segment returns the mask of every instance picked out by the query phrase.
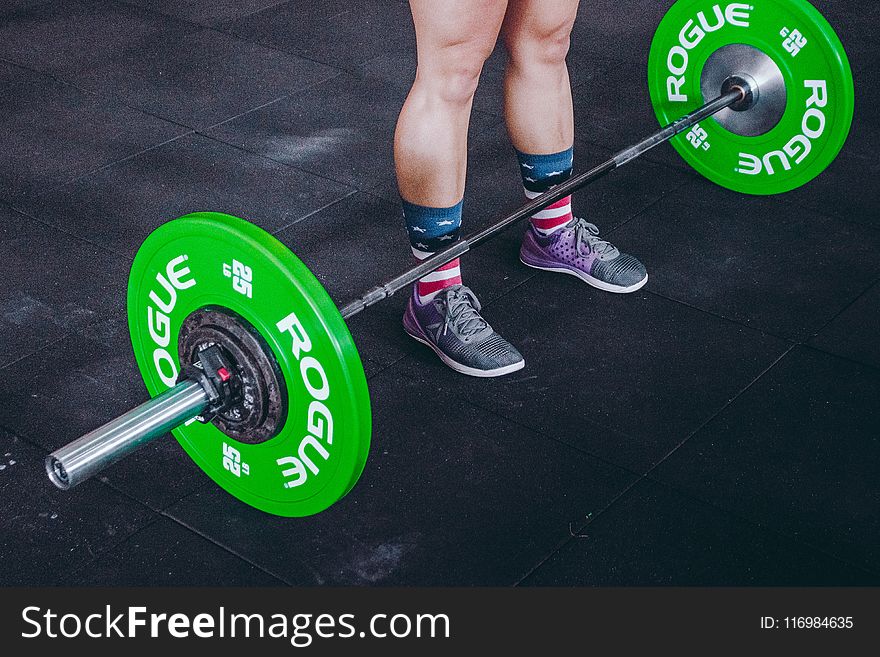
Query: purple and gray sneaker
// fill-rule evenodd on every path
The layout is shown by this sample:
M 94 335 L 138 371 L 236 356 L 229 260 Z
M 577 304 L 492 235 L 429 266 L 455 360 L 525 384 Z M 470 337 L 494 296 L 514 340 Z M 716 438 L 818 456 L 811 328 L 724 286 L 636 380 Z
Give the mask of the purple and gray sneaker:
M 471 290 L 464 285 L 456 285 L 443 289 L 433 300 L 420 305 L 414 288 L 403 318 L 404 329 L 411 337 L 433 349 L 443 362 L 455 371 L 475 377 L 497 377 L 522 369 L 525 363 L 523 358 L 517 350 L 493 330 L 480 314 L 480 304 Z
M 547 236 L 543 236 L 530 225 L 524 236 L 520 253 L 521 262 L 531 267 L 544 270 L 571 274 L 601 290 L 617 293 L 632 293 L 644 286 L 648 278 L 646 270 L 642 263 L 633 256 L 621 253 L 618 249 L 598 236 L 599 231 L 596 226 L 580 218 L 575 218 L 562 228 Z

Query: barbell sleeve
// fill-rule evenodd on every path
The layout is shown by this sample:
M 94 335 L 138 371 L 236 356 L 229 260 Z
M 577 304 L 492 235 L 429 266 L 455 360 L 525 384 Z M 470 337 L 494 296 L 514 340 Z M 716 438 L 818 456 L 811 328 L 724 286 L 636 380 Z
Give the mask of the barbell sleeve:
M 65 490 L 76 486 L 139 448 L 199 415 L 211 401 L 203 386 L 195 380 L 187 379 L 132 410 L 53 452 L 46 458 L 45 465 L 50 480 L 59 488 Z

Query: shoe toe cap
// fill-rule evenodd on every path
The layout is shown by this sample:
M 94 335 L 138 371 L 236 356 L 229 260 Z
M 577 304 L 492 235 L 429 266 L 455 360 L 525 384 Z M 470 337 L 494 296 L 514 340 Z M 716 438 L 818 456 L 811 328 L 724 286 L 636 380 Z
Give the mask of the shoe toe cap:
M 523 361 L 523 358 L 519 351 L 497 333 L 493 333 L 490 337 L 476 347 L 473 354 L 474 360 L 476 365 L 482 368 L 489 369 L 494 369 L 508 367 Z
M 622 287 L 630 287 L 643 281 L 648 275 L 645 267 L 636 257 L 626 254 L 622 254 L 616 259 L 609 261 L 601 261 L 596 264 L 593 275 L 608 283 Z

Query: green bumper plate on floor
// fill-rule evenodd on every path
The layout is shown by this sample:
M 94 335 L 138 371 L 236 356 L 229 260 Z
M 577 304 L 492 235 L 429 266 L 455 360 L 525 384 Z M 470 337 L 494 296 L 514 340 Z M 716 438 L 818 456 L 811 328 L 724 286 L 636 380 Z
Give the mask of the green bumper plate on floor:
M 754 73 L 760 89 L 756 109 L 740 113 L 744 117 L 728 117 L 745 123 L 778 105 L 779 113 L 763 130 L 740 130 L 724 123 L 722 115 L 706 120 L 671 141 L 674 147 L 693 168 L 713 182 L 736 191 L 756 195 L 776 194 L 795 189 L 816 177 L 834 160 L 848 136 L 853 114 L 854 92 L 850 67 L 842 44 L 824 17 L 806 0 L 754 0 L 750 2 L 727 3 L 710 0 L 679 0 L 665 15 L 655 35 L 649 57 L 649 86 L 652 103 L 660 123 L 666 125 L 721 94 L 720 88 L 705 88 L 705 82 L 719 71 L 706 70 L 721 65 L 744 69 L 725 73 Z M 785 83 L 781 93 L 766 86 L 766 96 L 761 98 L 760 87 L 767 72 L 747 57 L 730 57 L 730 53 L 758 53 Z
M 225 490 L 249 505 L 278 516 L 307 516 L 324 510 L 347 493 L 356 482 L 366 462 L 371 436 L 370 402 L 363 367 L 347 326 L 321 284 L 299 259 L 270 234 L 244 220 L 217 213 L 194 213 L 167 223 L 155 230 L 140 247 L 131 271 L 128 292 L 128 316 L 135 357 L 149 392 L 155 396 L 173 385 L 180 369 L 177 351 L 178 332 L 186 316 L 210 305 L 228 309 L 248 320 L 270 348 L 282 374 L 289 406 L 285 423 L 275 437 L 256 445 L 233 441 L 213 425 L 193 421 L 172 431 L 182 446 L 203 471 Z

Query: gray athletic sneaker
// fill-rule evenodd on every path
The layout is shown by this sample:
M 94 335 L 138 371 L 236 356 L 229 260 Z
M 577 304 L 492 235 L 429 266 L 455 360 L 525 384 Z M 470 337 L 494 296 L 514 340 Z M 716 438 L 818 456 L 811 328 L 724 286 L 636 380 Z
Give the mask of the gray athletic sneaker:
M 547 236 L 540 235 L 530 224 L 524 236 L 520 253 L 520 260 L 528 266 L 549 271 L 561 272 L 574 275 L 591 285 L 602 290 L 617 293 L 630 293 L 638 290 L 647 283 L 648 275 L 642 263 L 632 255 L 622 253 L 607 241 L 599 237 L 599 231 L 596 226 L 579 218 L 575 218 L 562 228 Z
M 522 369 L 525 363 L 520 353 L 492 329 L 479 313 L 481 307 L 473 292 L 467 286 L 455 285 L 443 290 L 431 301 L 423 305 L 418 302 L 415 290 L 408 303 L 403 319 L 404 330 L 413 338 L 432 348 L 446 365 L 458 372 L 477 377 L 497 377 Z

